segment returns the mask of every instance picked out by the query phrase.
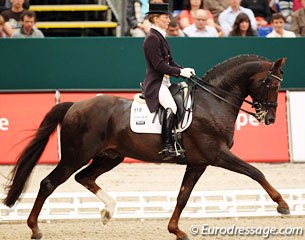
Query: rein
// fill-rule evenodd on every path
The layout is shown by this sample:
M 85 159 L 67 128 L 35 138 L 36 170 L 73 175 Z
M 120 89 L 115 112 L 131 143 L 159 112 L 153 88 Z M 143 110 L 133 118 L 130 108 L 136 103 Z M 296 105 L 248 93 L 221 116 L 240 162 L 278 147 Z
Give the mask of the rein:
M 263 104 L 257 101 L 252 102 L 234 95 L 222 89 L 216 87 L 212 85 L 208 82 L 204 82 L 204 84 L 215 89 L 220 92 L 227 95 L 231 96 L 249 104 L 254 108 L 256 112 L 254 113 L 244 109 L 230 102 L 226 99 L 208 88 L 199 83 L 198 81 L 202 81 L 202 79 L 195 75 L 193 75 L 188 79 L 191 81 L 196 85 L 214 96 L 219 99 L 233 107 L 255 117 L 258 121 L 263 121 L 267 113 L 266 111 L 262 110 L 262 105 L 276 107 L 278 103 L 270 103 L 266 100 Z M 265 89 L 269 89 L 269 85 L 270 77 L 272 77 L 277 80 L 281 82 L 283 79 L 280 78 L 271 73 L 273 68 L 273 63 L 266 77 L 263 81 L 263 86 L 265 86 Z M 267 94 L 268 95 L 269 90 Z M 268 82 L 266 81 L 269 80 Z
M 239 110 L 243 111 L 255 117 L 256 117 L 256 113 L 251 112 L 239 107 L 236 105 L 230 102 L 223 97 L 214 92 L 208 88 L 199 83 L 198 81 L 202 81 L 202 79 L 195 75 L 194 75 L 189 78 L 189 80 L 190 80 L 196 85 L 208 92 L 217 98 Z M 232 94 L 222 89 L 216 87 L 207 82 L 204 82 L 207 86 L 215 88 L 219 91 L 220 91 L 228 95 L 233 96 Z M 237 98 L 240 99 L 240 100 L 249 104 L 253 106 L 252 107 L 256 104 L 245 99 L 242 99 L 236 96 L 233 97 Z

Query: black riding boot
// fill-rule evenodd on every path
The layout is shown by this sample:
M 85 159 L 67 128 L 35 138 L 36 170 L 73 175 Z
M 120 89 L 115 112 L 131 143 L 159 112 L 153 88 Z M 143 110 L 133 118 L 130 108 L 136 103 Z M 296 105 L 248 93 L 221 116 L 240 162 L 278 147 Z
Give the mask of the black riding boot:
M 165 110 L 165 113 L 163 121 L 161 137 L 161 141 L 162 151 L 161 151 L 158 153 L 162 155 L 163 160 L 169 160 L 176 156 L 176 152 L 173 146 L 172 130 L 174 126 L 174 123 L 175 115 L 170 107 Z

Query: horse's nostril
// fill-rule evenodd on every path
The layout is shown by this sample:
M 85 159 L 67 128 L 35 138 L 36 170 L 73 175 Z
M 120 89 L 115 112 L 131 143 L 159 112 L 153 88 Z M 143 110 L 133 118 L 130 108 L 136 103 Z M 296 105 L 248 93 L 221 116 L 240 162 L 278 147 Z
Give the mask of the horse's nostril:
M 273 124 L 275 123 L 275 119 L 273 117 L 272 119 L 268 119 L 268 124 L 266 125 Z

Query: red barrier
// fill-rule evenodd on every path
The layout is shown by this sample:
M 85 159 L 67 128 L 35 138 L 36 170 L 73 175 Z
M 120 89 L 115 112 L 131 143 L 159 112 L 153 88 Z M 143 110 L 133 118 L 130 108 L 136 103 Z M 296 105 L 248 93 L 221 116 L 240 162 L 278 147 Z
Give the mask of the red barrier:
M 0 144 L 1 148 L 0 155 L 0 164 L 14 164 L 16 161 L 18 156 L 29 142 L 31 137 L 35 132 L 34 130 L 38 128 L 43 118 L 55 103 L 55 98 L 53 93 L 40 93 L 30 94 L 26 93 L 24 94 L 0 94 Z M 51 163 L 58 159 L 57 148 L 57 138 L 56 133 L 50 139 L 42 156 L 39 162 L 42 163 Z
M 42 93 L 26 94 L 0 94 L 0 144 L 1 148 L 0 155 L 0 164 L 13 164 L 19 154 L 29 141 L 29 139 L 23 142 L 21 141 L 35 133 L 28 130 L 37 129 L 43 117 L 55 103 L 54 93 Z M 235 142 L 232 151 L 239 157 L 248 162 L 289 162 L 288 145 L 288 133 L 286 115 L 286 100 L 285 93 L 279 93 L 276 123 L 274 125 L 266 126 L 260 124 L 251 116 L 242 112 L 241 111 L 236 121 Z M 57 134 L 49 139 L 50 140 L 41 158 L 40 163 L 58 163 L 57 144 Z M 73 101 L 77 101 L 93 97 L 98 93 L 61 93 L 60 98 L 60 102 Z M 135 93 L 121 93 L 110 92 L 102 94 L 114 95 L 127 98 L 132 99 Z M 124 162 L 137 162 L 137 160 L 126 158 Z M 246 109 L 251 110 L 247 105 L 242 107 Z
M 234 153 L 239 157 L 248 162 L 288 162 L 289 160 L 288 135 L 286 102 L 286 96 L 284 92 L 280 92 L 279 95 L 277 112 L 275 124 L 273 124 L 266 126 L 260 123 L 253 117 L 243 112 L 240 112 L 235 125 L 235 139 L 232 151 Z M 245 103 L 242 107 L 250 111 L 254 111 Z
M 86 99 L 94 97 L 101 94 L 107 95 L 111 95 L 115 96 L 122 97 L 129 99 L 133 99 L 135 92 L 124 92 L 120 93 L 116 92 L 96 93 L 88 92 L 86 93 L 82 92 L 76 93 L 66 92 L 62 92 L 64 93 L 60 93 L 60 102 L 65 102 L 70 101 L 75 102 Z

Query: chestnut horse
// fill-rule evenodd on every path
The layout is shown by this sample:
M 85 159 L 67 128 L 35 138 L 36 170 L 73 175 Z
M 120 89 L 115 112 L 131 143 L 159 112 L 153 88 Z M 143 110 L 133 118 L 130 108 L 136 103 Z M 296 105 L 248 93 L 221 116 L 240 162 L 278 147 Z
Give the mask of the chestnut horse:
M 63 183 L 76 171 L 88 164 L 89 165 L 75 175 L 75 180 L 97 196 L 106 206 L 101 212 L 103 224 L 107 223 L 114 213 L 115 205 L 115 200 L 99 187 L 95 181 L 100 175 L 111 170 L 123 161 L 124 157 L 129 157 L 149 162 L 162 163 L 162 159 L 158 153 L 160 149 L 160 136 L 156 134 L 138 134 L 131 131 L 129 124 L 130 116 L 131 100 L 107 95 L 103 95 L 79 102 L 65 102 L 55 105 L 45 116 L 33 139 L 21 154 L 13 170 L 11 179 L 7 186 L 8 193 L 3 203 L 10 207 L 14 205 L 24 190 L 25 185 L 35 165 L 39 159 L 48 141 L 49 137 L 59 124 L 61 125 L 61 160 L 53 171 L 41 181 L 39 192 L 27 221 L 28 225 L 32 231 L 31 239 L 41 239 L 42 235 L 37 222 L 39 214 L 45 201 L 59 185 Z M 207 72 L 203 78 L 198 80 L 193 91 L 195 98 L 193 109 L 193 120 L 189 128 L 183 132 L 183 145 L 186 152 L 186 169 L 174 211 L 168 225 L 169 232 L 176 235 L 176 239 L 183 240 L 188 239 L 187 234 L 179 229 L 178 222 L 181 214 L 197 181 L 209 165 L 220 167 L 249 176 L 261 185 L 277 205 L 277 212 L 284 214 L 289 214 L 289 207 L 282 197 L 259 170 L 234 155 L 230 150 L 233 144 L 233 140 L 235 121 L 244 100 L 249 94 L 255 104 L 258 119 L 268 125 L 275 122 L 278 93 L 283 73 L 282 67 L 287 59 L 283 58 L 273 62 L 262 57 L 253 55 L 240 55 L 229 59 L 215 66 Z M 167 163 L 174 163 L 178 160 L 172 160 Z

